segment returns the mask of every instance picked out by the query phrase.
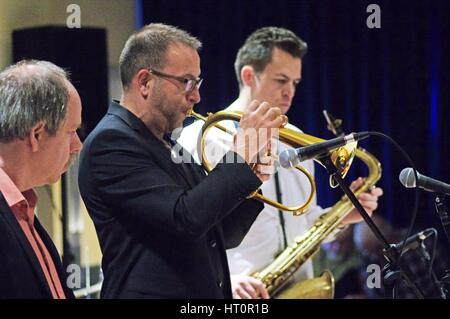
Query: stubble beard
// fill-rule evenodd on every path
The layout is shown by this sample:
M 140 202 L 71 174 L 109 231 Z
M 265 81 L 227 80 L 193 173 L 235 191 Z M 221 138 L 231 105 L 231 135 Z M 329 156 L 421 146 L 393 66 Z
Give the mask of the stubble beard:
M 164 125 L 167 131 L 166 133 L 170 132 L 179 127 L 182 126 L 182 120 L 180 124 L 178 120 L 179 117 L 178 106 L 174 105 L 171 105 L 170 99 L 167 96 L 161 89 L 159 82 L 158 84 L 154 86 L 152 91 L 151 100 L 153 106 L 158 112 L 161 116 L 161 120 L 165 121 L 166 125 Z

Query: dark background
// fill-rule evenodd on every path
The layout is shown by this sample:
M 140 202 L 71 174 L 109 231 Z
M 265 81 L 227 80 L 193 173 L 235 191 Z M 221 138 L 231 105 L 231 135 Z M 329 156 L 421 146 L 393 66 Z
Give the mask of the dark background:
M 303 61 L 303 77 L 289 114 L 290 122 L 300 127 L 307 133 L 324 138 L 331 138 L 332 134 L 328 132 L 321 110 L 326 109 L 337 117 L 343 119 L 345 132 L 365 130 L 380 131 L 393 137 L 410 155 L 421 173 L 450 182 L 449 161 L 449 109 L 450 87 L 450 32 L 449 23 L 450 1 L 337 1 L 289 0 L 267 1 L 227 1 L 141 0 L 142 23 L 162 22 L 178 26 L 190 32 L 204 42 L 201 54 L 203 83 L 201 90 L 202 100 L 196 108 L 198 112 L 216 111 L 230 104 L 239 94 L 233 66 L 236 53 L 249 34 L 259 27 L 273 25 L 290 29 L 308 43 L 309 50 Z M 403 188 L 398 181 L 399 171 L 409 165 L 388 142 L 379 138 L 373 138 L 360 144 L 374 154 L 382 163 L 383 175 L 379 184 L 385 191 L 378 213 L 386 217 L 397 226 L 407 226 L 411 220 L 414 192 Z M 440 226 L 433 204 L 433 194 L 422 194 L 417 227 Z M 323 206 L 332 205 L 341 195 L 340 191 L 330 189 L 327 185 L 328 177 L 322 168 L 317 167 L 318 201 Z M 381 11 L 381 29 L 368 29 L 366 7 L 371 3 L 379 4 Z M 364 165 L 354 165 L 349 179 L 365 173 Z

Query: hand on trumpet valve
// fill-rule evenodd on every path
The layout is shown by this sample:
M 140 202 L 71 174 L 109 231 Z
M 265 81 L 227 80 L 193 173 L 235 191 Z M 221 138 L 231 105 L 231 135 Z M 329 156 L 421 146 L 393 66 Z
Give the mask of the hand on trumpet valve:
M 253 100 L 246 109 L 239 123 L 237 131 L 234 137 L 233 149 L 237 153 L 242 156 L 247 163 L 257 163 L 257 157 L 260 152 L 267 147 L 273 137 L 278 135 L 278 130 L 286 121 L 286 117 L 281 114 L 281 110 L 277 107 L 272 107 L 266 102 L 259 103 L 259 101 Z
M 276 170 L 275 166 L 276 156 L 273 154 L 277 154 L 276 153 L 272 151 L 271 143 L 269 143 L 266 149 L 261 152 L 264 155 L 258 155 L 256 164 L 253 169 L 258 178 L 263 182 L 269 180 L 270 176 L 274 174 Z

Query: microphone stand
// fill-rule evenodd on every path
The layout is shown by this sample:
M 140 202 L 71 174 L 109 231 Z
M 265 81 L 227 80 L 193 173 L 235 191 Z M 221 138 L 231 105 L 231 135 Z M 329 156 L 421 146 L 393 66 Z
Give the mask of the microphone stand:
M 445 194 L 437 194 L 435 200 L 435 206 L 441 221 L 443 228 L 448 240 L 449 240 L 450 243 L 450 219 L 447 208 L 445 204 Z
M 390 290 L 391 292 L 390 297 L 395 298 L 396 296 L 396 281 L 403 279 L 406 283 L 414 292 L 417 297 L 424 300 L 424 294 L 413 279 L 413 275 L 407 264 L 402 261 L 399 265 L 398 261 L 400 254 L 395 245 L 389 244 L 383 235 L 350 189 L 345 183 L 335 166 L 332 162 L 330 156 L 326 156 L 318 159 L 326 169 L 330 176 L 333 178 L 356 208 L 371 230 L 384 247 L 383 252 L 384 257 L 388 261 L 383 269 L 385 289 L 386 293 Z
M 445 204 L 445 194 L 438 193 L 435 198 L 435 206 L 441 221 L 445 234 L 450 243 L 450 219 L 447 208 Z M 449 295 L 450 289 L 450 270 L 446 269 L 442 278 L 439 283 L 440 283 L 441 294 L 443 294 L 447 300 Z

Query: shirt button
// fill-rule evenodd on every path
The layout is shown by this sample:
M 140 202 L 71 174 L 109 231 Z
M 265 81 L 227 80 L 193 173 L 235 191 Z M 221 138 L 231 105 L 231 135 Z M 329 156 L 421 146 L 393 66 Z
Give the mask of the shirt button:
M 223 284 L 223 282 L 222 281 L 218 281 L 217 283 L 219 288 L 222 288 Z
M 214 248 L 218 245 L 217 244 L 216 240 L 211 240 L 210 244 L 212 248 Z

